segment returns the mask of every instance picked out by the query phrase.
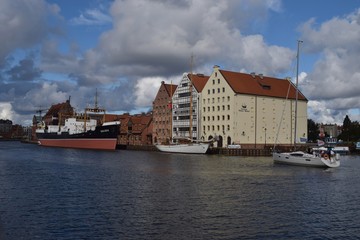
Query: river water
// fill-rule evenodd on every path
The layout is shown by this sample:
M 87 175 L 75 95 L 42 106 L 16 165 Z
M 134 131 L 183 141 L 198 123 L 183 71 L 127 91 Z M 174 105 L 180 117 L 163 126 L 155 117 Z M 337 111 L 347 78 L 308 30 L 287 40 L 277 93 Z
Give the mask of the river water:
M 151 152 L 118 150 L 113 152 L 85 150 L 50 148 L 16 142 L 0 142 L 0 239 L 179 239 L 360 239 L 360 233 L 360 156 L 344 156 L 340 168 L 334 169 L 322 169 L 280 165 L 274 165 L 270 157 L 248 157 L 208 155 L 188 155 Z

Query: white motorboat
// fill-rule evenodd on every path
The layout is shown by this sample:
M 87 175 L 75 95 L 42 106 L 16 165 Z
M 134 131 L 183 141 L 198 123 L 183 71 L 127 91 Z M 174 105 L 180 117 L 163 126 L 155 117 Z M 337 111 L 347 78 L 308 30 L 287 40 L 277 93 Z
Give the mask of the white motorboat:
M 285 164 L 305 166 L 316 167 L 335 168 L 340 166 L 339 155 L 340 154 L 335 154 L 331 151 L 330 155 L 328 152 L 327 152 L 320 154 L 315 153 L 311 154 L 305 153 L 301 151 L 296 151 L 294 152 L 286 152 L 280 153 L 274 152 L 273 155 L 273 159 L 275 163 L 280 163 Z

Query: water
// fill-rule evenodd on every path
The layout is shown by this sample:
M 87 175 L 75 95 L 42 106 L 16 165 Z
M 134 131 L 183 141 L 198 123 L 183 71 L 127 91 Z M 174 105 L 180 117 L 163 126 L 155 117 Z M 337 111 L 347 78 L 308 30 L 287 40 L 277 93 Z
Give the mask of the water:
M 111 152 L 84 150 L 49 148 L 15 142 L 0 142 L 0 239 L 256 239 L 360 239 L 360 180 L 359 176 L 360 156 L 344 156 L 341 168 L 328 170 L 284 165 L 274 165 L 269 157 L 232 157 L 212 155 L 186 155 L 122 150 Z

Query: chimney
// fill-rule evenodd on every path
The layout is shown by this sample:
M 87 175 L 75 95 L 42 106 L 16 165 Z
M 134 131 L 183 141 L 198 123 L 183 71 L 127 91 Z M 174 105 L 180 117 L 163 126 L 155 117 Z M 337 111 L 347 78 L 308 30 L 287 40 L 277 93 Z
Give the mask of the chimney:
M 256 75 L 255 72 L 251 72 L 251 75 L 254 79 Z

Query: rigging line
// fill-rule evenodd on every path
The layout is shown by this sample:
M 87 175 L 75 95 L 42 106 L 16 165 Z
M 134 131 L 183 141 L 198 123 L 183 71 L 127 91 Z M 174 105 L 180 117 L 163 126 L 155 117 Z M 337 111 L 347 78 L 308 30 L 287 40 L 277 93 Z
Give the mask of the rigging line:
M 276 135 L 276 138 L 274 144 L 273 151 L 275 151 L 276 145 L 278 142 L 278 138 L 280 130 L 281 124 L 285 111 L 286 105 L 288 101 L 287 101 L 289 96 L 290 88 L 292 84 L 291 80 L 287 80 L 289 81 L 289 84 L 287 92 L 286 98 L 283 105 L 283 108 L 280 120 L 280 123 L 279 123 Z
M 295 85 L 292 81 L 293 78 L 289 79 L 291 80 L 288 79 L 289 83 L 288 89 L 285 101 L 283 105 L 283 110 L 281 116 L 280 123 L 279 123 L 277 132 L 276 137 L 274 144 L 274 146 L 273 148 L 275 152 L 276 144 L 278 143 L 278 139 L 281 125 L 285 110 L 286 105 L 289 95 L 289 93 L 291 85 Z M 298 61 L 293 61 L 292 64 L 292 76 L 295 76 L 295 80 L 298 76 L 297 74 L 298 69 L 297 64 Z M 296 58 L 297 58 L 299 53 L 297 53 Z M 300 47 L 299 44 L 298 47 Z

